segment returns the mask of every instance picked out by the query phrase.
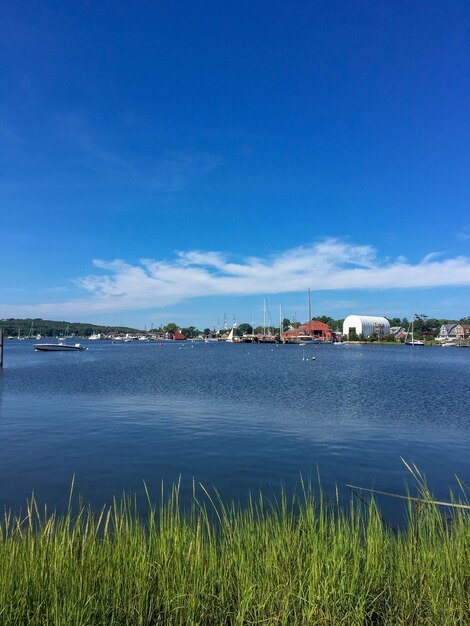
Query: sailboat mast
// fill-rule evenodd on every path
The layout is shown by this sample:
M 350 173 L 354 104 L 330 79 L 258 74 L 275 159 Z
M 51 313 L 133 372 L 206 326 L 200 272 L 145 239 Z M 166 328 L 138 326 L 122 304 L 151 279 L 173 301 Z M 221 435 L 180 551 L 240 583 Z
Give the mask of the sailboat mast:
M 264 297 L 263 315 L 263 333 L 265 337 L 266 335 L 266 300 Z
M 279 340 L 281 344 L 282 342 L 282 305 L 280 305 L 279 310 L 279 319 L 280 323 L 279 330 Z

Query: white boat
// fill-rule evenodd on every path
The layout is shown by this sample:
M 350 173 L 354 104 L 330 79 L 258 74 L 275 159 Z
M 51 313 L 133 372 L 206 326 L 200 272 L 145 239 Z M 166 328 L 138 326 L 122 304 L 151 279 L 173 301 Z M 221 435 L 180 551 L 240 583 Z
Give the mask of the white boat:
M 52 343 L 34 344 L 35 351 L 54 351 L 52 352 L 61 351 L 65 351 L 69 352 L 78 351 L 82 351 L 88 349 L 78 343 L 76 344 L 66 344 L 62 342 L 57 343 Z
M 102 338 L 102 337 L 101 333 L 96 333 L 98 334 L 93 334 L 88 337 L 89 340 L 101 340 Z
M 405 339 L 405 345 L 418 346 L 425 346 L 424 341 L 414 339 L 414 320 L 415 316 L 413 316 L 411 324 L 411 341 L 407 341 L 406 339 L 407 339 L 409 332 L 409 328 L 408 330 Z
M 240 341 L 241 340 L 237 337 L 234 337 L 233 335 L 235 328 L 234 326 L 230 331 L 226 340 L 228 343 L 239 343 Z

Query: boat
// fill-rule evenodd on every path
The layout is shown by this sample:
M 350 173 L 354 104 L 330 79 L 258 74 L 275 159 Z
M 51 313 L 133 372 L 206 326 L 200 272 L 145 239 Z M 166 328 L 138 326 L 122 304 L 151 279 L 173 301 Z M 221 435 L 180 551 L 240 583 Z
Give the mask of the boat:
M 234 334 L 235 326 L 233 326 L 227 338 L 226 337 L 226 342 L 231 343 L 240 343 L 240 339 L 236 336 Z
M 310 335 L 304 334 L 306 335 L 298 335 L 292 342 L 292 343 L 296 343 L 300 345 L 311 344 L 321 344 L 322 342 L 321 340 Z
M 78 343 L 76 344 L 66 344 L 62 342 L 57 343 L 50 343 L 34 344 L 35 351 L 49 351 L 53 352 L 60 351 L 65 351 L 69 352 L 82 351 L 88 349 Z
M 409 328 L 406 334 L 405 341 L 405 345 L 418 346 L 423 346 L 425 345 L 424 341 L 420 340 L 415 340 L 414 337 L 414 320 L 415 316 L 413 316 L 411 324 L 411 341 L 407 341 L 406 339 L 409 333 Z

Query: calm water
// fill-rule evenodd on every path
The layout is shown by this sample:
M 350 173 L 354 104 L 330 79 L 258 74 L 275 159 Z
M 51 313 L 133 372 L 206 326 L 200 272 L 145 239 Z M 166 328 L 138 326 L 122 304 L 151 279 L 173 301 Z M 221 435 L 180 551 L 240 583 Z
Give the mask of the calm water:
M 215 485 L 224 497 L 244 500 L 249 490 L 279 490 L 280 484 L 293 489 L 301 473 L 305 478 L 316 475 L 318 465 L 325 489 L 331 494 L 336 482 L 342 491 L 346 482 L 403 492 L 405 471 L 400 456 L 413 461 L 425 472 L 435 494 L 446 497 L 450 485 L 455 487 L 454 473 L 470 483 L 470 395 L 467 391 L 470 371 L 470 350 L 389 346 L 285 346 L 188 343 L 132 343 L 86 342 L 90 350 L 80 353 L 36 353 L 31 341 L 6 341 L 4 370 L 0 375 L 0 506 L 20 508 L 34 489 L 38 498 L 59 509 L 66 505 L 71 478 L 75 473 L 77 489 L 93 504 L 102 504 L 123 491 L 143 494 L 143 480 L 157 496 L 162 479 L 168 484 L 182 478 L 184 495 L 190 492 L 192 478 L 208 486 Z

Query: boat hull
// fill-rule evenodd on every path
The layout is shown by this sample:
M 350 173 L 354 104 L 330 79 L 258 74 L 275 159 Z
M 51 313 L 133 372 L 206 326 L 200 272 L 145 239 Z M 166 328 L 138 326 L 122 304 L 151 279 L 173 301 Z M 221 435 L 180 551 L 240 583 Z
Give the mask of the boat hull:
M 79 344 L 72 345 L 62 344 L 35 344 L 34 347 L 36 351 L 46 351 L 55 352 L 59 351 L 68 352 L 75 352 L 85 350 L 85 348 Z

